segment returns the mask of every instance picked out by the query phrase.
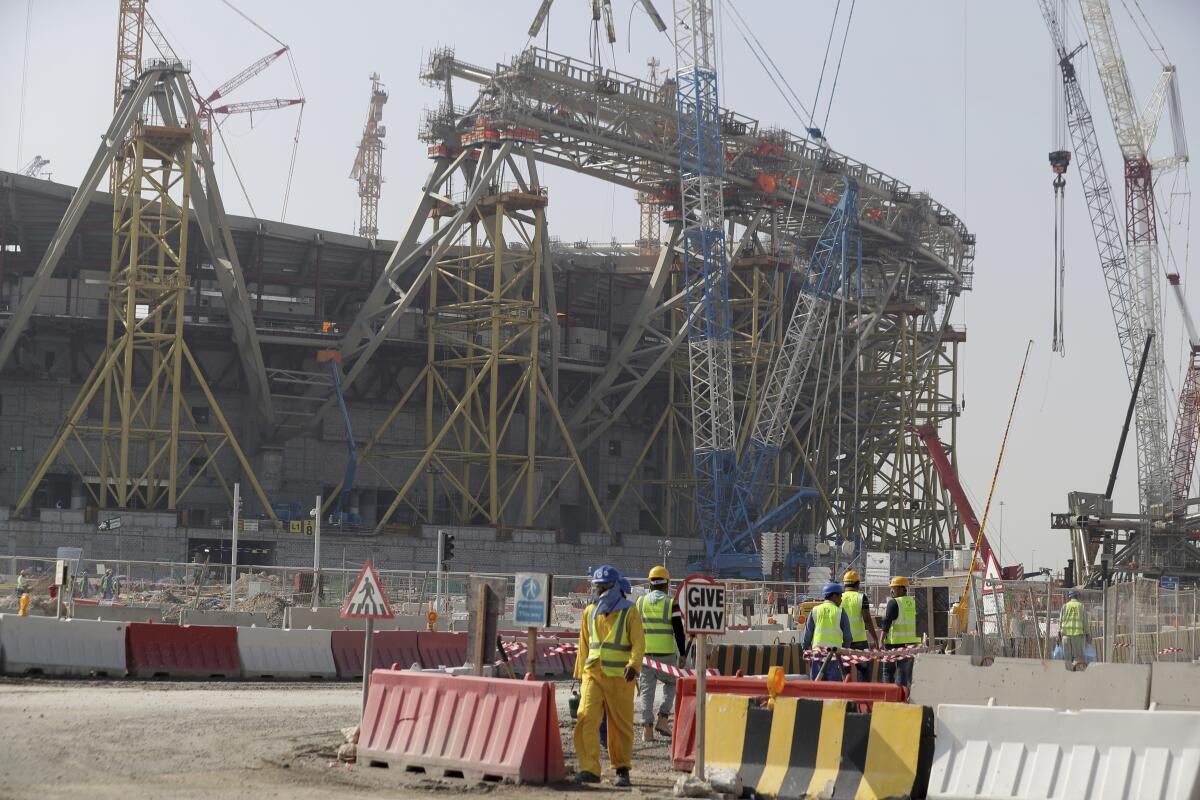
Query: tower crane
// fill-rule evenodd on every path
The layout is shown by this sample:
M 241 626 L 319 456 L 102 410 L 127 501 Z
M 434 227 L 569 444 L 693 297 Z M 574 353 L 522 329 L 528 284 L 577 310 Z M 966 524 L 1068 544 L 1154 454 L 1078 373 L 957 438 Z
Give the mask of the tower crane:
M 46 159 L 39 155 L 37 155 L 22 168 L 21 172 L 22 176 L 38 178 L 45 172 L 45 167 L 50 163 L 49 159 Z
M 1082 16 L 1124 162 L 1125 190 L 1125 240 L 1130 262 L 1129 274 L 1135 339 L 1142 340 L 1149 334 L 1157 334 L 1161 312 L 1157 221 L 1154 196 L 1154 167 L 1149 154 L 1168 95 L 1177 102 L 1177 92 L 1172 92 L 1176 68 L 1166 64 L 1146 106 L 1139 116 L 1107 0 L 1080 0 Z M 1138 473 L 1143 514 L 1161 513 L 1168 498 L 1167 440 L 1162 335 L 1155 335 L 1136 411 L 1138 442 Z M 1137 361 L 1126 352 L 1126 364 L 1130 374 Z
M 732 379 L 732 354 L 727 257 L 724 238 L 724 162 L 716 66 L 716 45 L 712 3 L 708 0 L 675 2 L 674 21 L 677 92 L 677 123 L 680 157 L 683 264 L 688 293 L 687 330 L 696 512 L 697 523 L 705 543 L 705 567 L 719 573 L 737 569 L 743 562 L 758 564 L 756 542 L 738 537 L 733 516 L 736 457 L 736 442 Z
M 382 176 L 382 159 L 386 129 L 382 124 L 383 105 L 387 102 L 388 96 L 377 72 L 370 75 L 372 88 L 366 120 L 354 163 L 349 177 L 357 181 L 360 204 L 358 235 L 374 240 L 378 237 L 378 206 L 381 192 Z

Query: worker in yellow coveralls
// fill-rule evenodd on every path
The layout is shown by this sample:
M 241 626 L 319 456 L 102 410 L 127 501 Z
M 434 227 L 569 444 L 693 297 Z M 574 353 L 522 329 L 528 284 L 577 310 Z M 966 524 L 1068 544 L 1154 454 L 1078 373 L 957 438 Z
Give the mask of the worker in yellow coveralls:
M 630 786 L 635 683 L 641 667 L 645 649 L 642 621 L 633 603 L 620 592 L 620 574 L 614 567 L 606 565 L 597 568 L 592 574 L 593 602 L 585 608 L 582 619 L 574 677 L 581 682 L 581 693 L 574 738 L 579 767 L 574 781 L 578 783 L 595 783 L 600 781 L 600 759 L 599 730 L 602 718 L 607 713 L 609 761 L 615 772 L 614 786 Z

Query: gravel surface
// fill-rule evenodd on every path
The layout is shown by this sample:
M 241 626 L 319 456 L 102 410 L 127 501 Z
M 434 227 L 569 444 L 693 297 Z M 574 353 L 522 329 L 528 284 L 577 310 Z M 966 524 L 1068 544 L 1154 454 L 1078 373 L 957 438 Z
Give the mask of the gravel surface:
M 363 766 L 330 766 L 343 739 L 340 729 L 358 723 L 361 685 L 354 683 L 116 682 L 29 679 L 0 679 L 0 727 L 6 734 L 0 753 L 0 798 L 114 800 L 141 797 L 319 800 L 338 798 L 393 798 L 465 793 L 503 798 L 548 797 L 665 797 L 677 775 L 670 769 L 668 742 L 635 743 L 633 790 L 617 790 L 605 784 L 586 787 L 528 787 L 426 779 L 419 775 Z M 569 774 L 575 767 L 568 710 L 569 682 L 558 683 L 558 710 Z

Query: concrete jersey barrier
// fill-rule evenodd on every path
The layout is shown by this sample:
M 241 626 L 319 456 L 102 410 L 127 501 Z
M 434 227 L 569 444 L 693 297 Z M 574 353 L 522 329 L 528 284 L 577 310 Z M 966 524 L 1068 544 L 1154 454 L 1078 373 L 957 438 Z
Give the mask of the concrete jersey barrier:
M 330 679 L 338 677 L 331 648 L 331 631 L 318 629 L 308 630 L 286 630 L 273 628 L 239 627 L 237 631 L 237 647 L 243 677 L 250 678 L 303 679 L 317 678 Z
M 1153 707 L 1162 710 L 1183 710 L 1200 711 L 1200 664 L 1157 662 L 1152 665 L 1152 673 L 1149 699 Z
M 161 606 L 105 606 L 73 603 L 72 618 L 82 620 L 98 620 L 128 622 L 146 622 L 161 623 L 163 610 Z
M 934 757 L 929 778 L 928 797 L 932 800 L 1014 799 L 1021 800 L 1072 800 L 1085 797 L 1094 800 L 1189 800 L 1200 797 L 1200 713 L 1167 711 L 1090 710 L 1075 712 L 1041 708 L 1013 708 L 941 704 L 937 709 Z
M 256 612 L 214 610 L 210 609 L 182 609 L 179 624 L 188 625 L 208 625 L 249 627 L 253 626 L 262 627 L 270 627 L 267 614 Z
M 5 672 L 11 674 L 39 673 L 45 675 L 80 677 L 103 675 L 110 677 L 123 677 L 126 673 L 125 623 L 93 620 L 62 620 L 49 617 L 27 617 L 5 614 L 0 616 L 0 654 Z
M 365 630 L 365 619 L 344 619 L 340 617 L 338 608 L 321 608 L 315 609 L 300 607 L 289 607 L 285 609 L 284 628 L 300 629 L 307 628 L 333 630 Z M 374 630 L 424 630 L 427 624 L 424 618 L 406 617 L 398 617 L 392 620 L 374 620 Z
M 990 702 L 1002 706 L 1080 709 L 1084 708 L 1142 710 L 1148 707 L 1150 691 L 1150 665 L 1094 663 L 1081 672 L 1068 672 L 1061 661 L 1043 661 L 1032 659 L 998 658 L 989 666 L 972 666 L 971 657 L 939 654 L 918 654 L 914 667 L 911 702 L 929 705 L 952 704 L 986 705 Z

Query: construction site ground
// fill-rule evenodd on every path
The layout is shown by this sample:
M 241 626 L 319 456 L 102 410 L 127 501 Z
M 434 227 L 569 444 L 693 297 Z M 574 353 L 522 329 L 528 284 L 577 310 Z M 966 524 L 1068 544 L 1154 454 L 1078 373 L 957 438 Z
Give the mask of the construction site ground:
M 0 729 L 5 730 L 5 743 L 0 749 L 0 800 L 112 799 L 134 797 L 171 797 L 189 800 L 236 799 L 326 800 L 331 796 L 354 798 L 392 798 L 467 793 L 498 798 L 545 797 L 668 796 L 677 774 L 670 769 L 668 741 L 643 742 L 635 736 L 633 789 L 616 789 L 607 783 L 583 787 L 564 785 L 547 787 L 468 783 L 358 765 L 335 765 L 337 747 L 345 741 L 340 729 L 357 724 L 362 690 L 359 683 L 282 683 L 53 680 L 37 678 L 0 678 Z M 567 705 L 571 682 L 559 681 L 557 693 L 561 732 L 569 773 L 575 765 L 571 723 Z

